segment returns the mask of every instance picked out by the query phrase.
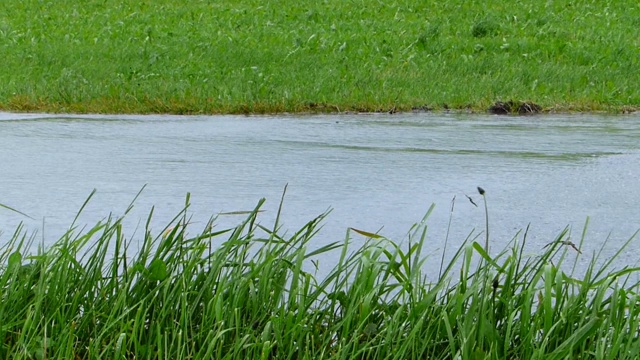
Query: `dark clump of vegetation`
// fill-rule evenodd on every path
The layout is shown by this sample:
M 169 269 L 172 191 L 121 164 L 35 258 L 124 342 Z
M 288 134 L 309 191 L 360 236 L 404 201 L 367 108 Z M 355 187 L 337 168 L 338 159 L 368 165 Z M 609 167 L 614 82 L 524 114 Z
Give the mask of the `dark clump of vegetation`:
M 511 101 L 503 102 L 499 101 L 495 103 L 489 107 L 488 111 L 493 114 L 503 115 L 512 114 L 534 114 L 539 113 L 542 109 L 542 107 L 532 102 L 524 101 L 517 101 L 509 100 Z
M 498 24 L 492 19 L 488 18 L 474 23 L 471 29 L 471 33 L 474 38 L 480 38 L 484 37 L 497 35 L 499 28 Z
M 18 359 L 514 359 L 634 359 L 640 356 L 640 301 L 638 284 L 628 281 L 630 274 L 638 274 L 638 268 L 611 269 L 612 258 L 599 267 L 593 259 L 579 276 L 564 270 L 570 258 L 581 256 L 565 231 L 535 256 L 523 253 L 527 233 L 517 235 L 508 247 L 496 255 L 490 255 L 488 241 L 484 246 L 471 239 L 458 247 L 450 262 L 434 261 L 426 256 L 426 217 L 412 228 L 406 243 L 400 244 L 364 230 L 350 229 L 345 240 L 318 246 L 312 241 L 325 215 L 312 220 L 298 231 L 286 236 L 279 231 L 278 221 L 268 228 L 257 221 L 261 201 L 245 220 L 233 228 L 217 230 L 210 223 L 196 235 L 189 235 L 190 226 L 186 213 L 181 213 L 162 233 L 153 235 L 147 228 L 142 243 L 134 247 L 123 231 L 122 218 L 110 218 L 79 234 L 71 230 L 48 249 L 41 248 L 35 256 L 24 254 L 31 244 L 19 229 L 0 249 L 0 357 Z M 326 275 L 317 276 L 318 264 L 329 255 L 338 262 Z M 425 269 L 439 269 L 437 275 L 428 275 Z

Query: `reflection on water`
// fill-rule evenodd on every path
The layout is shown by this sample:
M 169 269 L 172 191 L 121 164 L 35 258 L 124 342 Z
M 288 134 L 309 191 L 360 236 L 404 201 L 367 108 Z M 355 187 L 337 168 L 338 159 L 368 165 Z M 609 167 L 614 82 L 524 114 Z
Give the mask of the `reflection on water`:
M 570 225 L 576 243 L 586 218 L 591 216 L 590 227 L 583 251 L 589 255 L 608 238 L 606 256 L 640 227 L 639 152 L 640 118 L 631 116 L 575 116 L 511 117 L 428 114 L 241 117 L 135 116 L 48 116 L 29 114 L 0 114 L 0 201 L 32 215 L 33 221 L 0 209 L 1 239 L 6 239 L 21 220 L 49 243 L 65 231 L 92 188 L 98 191 L 79 221 L 89 224 L 112 213 L 121 215 L 140 188 L 147 185 L 127 223 L 129 234 L 141 234 L 146 215 L 154 205 L 157 231 L 182 208 L 186 192 L 192 192 L 193 226 L 204 226 L 209 217 L 221 212 L 251 209 L 262 196 L 268 198 L 262 220 L 269 225 L 275 218 L 283 187 L 288 184 L 283 217 L 285 228 L 294 229 L 328 209 L 334 209 L 317 240 L 318 245 L 343 238 L 348 226 L 402 240 L 411 225 L 419 220 L 433 202 L 437 205 L 429 221 L 428 244 L 435 255 L 442 248 L 448 220 L 452 215 L 451 245 L 462 242 L 471 232 L 480 233 L 484 227 L 484 212 L 466 199 L 465 194 L 480 201 L 475 189 L 479 184 L 487 190 L 493 249 L 501 248 L 520 230 L 531 224 L 529 238 L 532 253 L 553 239 L 565 226 Z M 226 216 L 219 219 L 221 226 L 235 224 L 240 218 Z M 450 215 L 450 202 L 456 197 L 454 212 Z

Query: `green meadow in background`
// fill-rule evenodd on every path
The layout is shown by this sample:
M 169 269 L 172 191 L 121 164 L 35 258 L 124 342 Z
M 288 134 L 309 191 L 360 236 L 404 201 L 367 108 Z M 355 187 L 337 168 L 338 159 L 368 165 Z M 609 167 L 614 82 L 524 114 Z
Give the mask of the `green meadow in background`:
M 594 1 L 580 0 L 518 1 L 347 1 L 172 1 L 166 0 L 144 1 L 45 1 L 27 0 L 0 2 L 0 109 L 18 111 L 121 113 L 228 113 L 443 110 L 458 109 L 483 112 L 496 101 L 532 101 L 547 111 L 596 111 L 621 112 L 635 110 L 640 102 L 640 7 L 636 1 Z

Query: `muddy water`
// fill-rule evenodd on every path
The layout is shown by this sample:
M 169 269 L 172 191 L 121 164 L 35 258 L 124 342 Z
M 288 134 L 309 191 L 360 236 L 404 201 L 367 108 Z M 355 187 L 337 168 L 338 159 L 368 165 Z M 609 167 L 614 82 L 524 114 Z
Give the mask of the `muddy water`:
M 329 208 L 333 210 L 316 241 L 318 245 L 343 238 L 348 226 L 383 234 L 402 242 L 411 225 L 420 220 L 431 204 L 437 205 L 429 218 L 428 247 L 436 255 L 443 247 L 448 221 L 451 216 L 450 246 L 461 243 L 470 233 L 477 234 L 484 230 L 483 202 L 475 187 L 485 188 L 489 210 L 492 248 L 501 248 L 520 230 L 530 225 L 529 236 L 532 253 L 553 239 L 564 227 L 571 227 L 573 241 L 578 242 L 586 218 L 591 217 L 583 252 L 590 253 L 605 245 L 604 255 L 611 254 L 640 227 L 640 116 L 569 116 L 513 117 L 419 114 L 312 116 L 226 117 L 132 116 L 58 116 L 0 113 L 0 202 L 29 214 L 33 220 L 0 209 L 1 241 L 6 241 L 20 221 L 48 245 L 67 230 L 79 208 L 94 187 L 97 192 L 80 217 L 79 224 L 90 224 L 110 214 L 121 215 L 139 190 L 146 185 L 126 223 L 129 235 L 140 234 L 150 208 L 155 205 L 154 228 L 158 230 L 183 207 L 186 192 L 191 192 L 194 232 L 213 215 L 223 212 L 251 209 L 262 196 L 268 198 L 261 218 L 264 224 L 272 223 L 283 188 L 288 184 L 283 213 L 284 227 L 292 230 Z M 239 217 L 220 216 L 220 227 L 237 223 Z M 624 261 L 634 262 L 638 256 L 627 252 Z M 480 206 L 473 206 L 467 196 Z

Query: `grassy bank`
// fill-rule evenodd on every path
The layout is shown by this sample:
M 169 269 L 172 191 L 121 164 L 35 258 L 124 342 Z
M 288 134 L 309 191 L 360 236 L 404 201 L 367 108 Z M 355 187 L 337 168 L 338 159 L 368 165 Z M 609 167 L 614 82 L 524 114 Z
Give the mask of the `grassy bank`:
M 496 101 L 531 101 L 550 111 L 628 111 L 640 107 L 639 69 L 640 7 L 636 1 L 592 0 L 522 1 L 518 2 L 461 0 L 418 2 L 405 0 L 382 2 L 356 1 L 188 1 L 62 1 L 50 2 L 29 0 L 0 2 L 0 106 L 1 110 L 97 113 L 244 113 L 322 111 L 393 111 L 448 108 L 484 111 Z
M 158 235 L 147 231 L 142 244 L 133 244 L 122 230 L 121 219 L 109 219 L 81 233 L 71 231 L 51 247 L 31 257 L 24 252 L 31 244 L 19 231 L 0 247 L 0 357 L 16 359 L 212 359 L 636 359 L 640 353 L 640 310 L 637 283 L 626 282 L 626 275 L 637 275 L 638 269 L 610 269 L 612 259 L 597 267 L 594 259 L 580 277 L 569 271 L 581 245 L 570 243 L 565 232 L 533 256 L 522 253 L 527 236 L 521 233 L 508 248 L 491 257 L 485 252 L 489 235 L 479 242 L 471 241 L 457 248 L 450 264 L 423 254 L 430 253 L 424 220 L 413 228 L 409 240 L 402 245 L 361 230 L 351 229 L 344 240 L 318 247 L 313 240 L 324 216 L 314 219 L 296 232 L 285 237 L 278 231 L 278 224 L 262 226 L 257 219 L 259 206 L 236 227 L 224 230 L 209 226 L 195 230 L 183 213 Z M 323 277 L 314 275 L 324 255 L 339 258 L 338 264 Z

